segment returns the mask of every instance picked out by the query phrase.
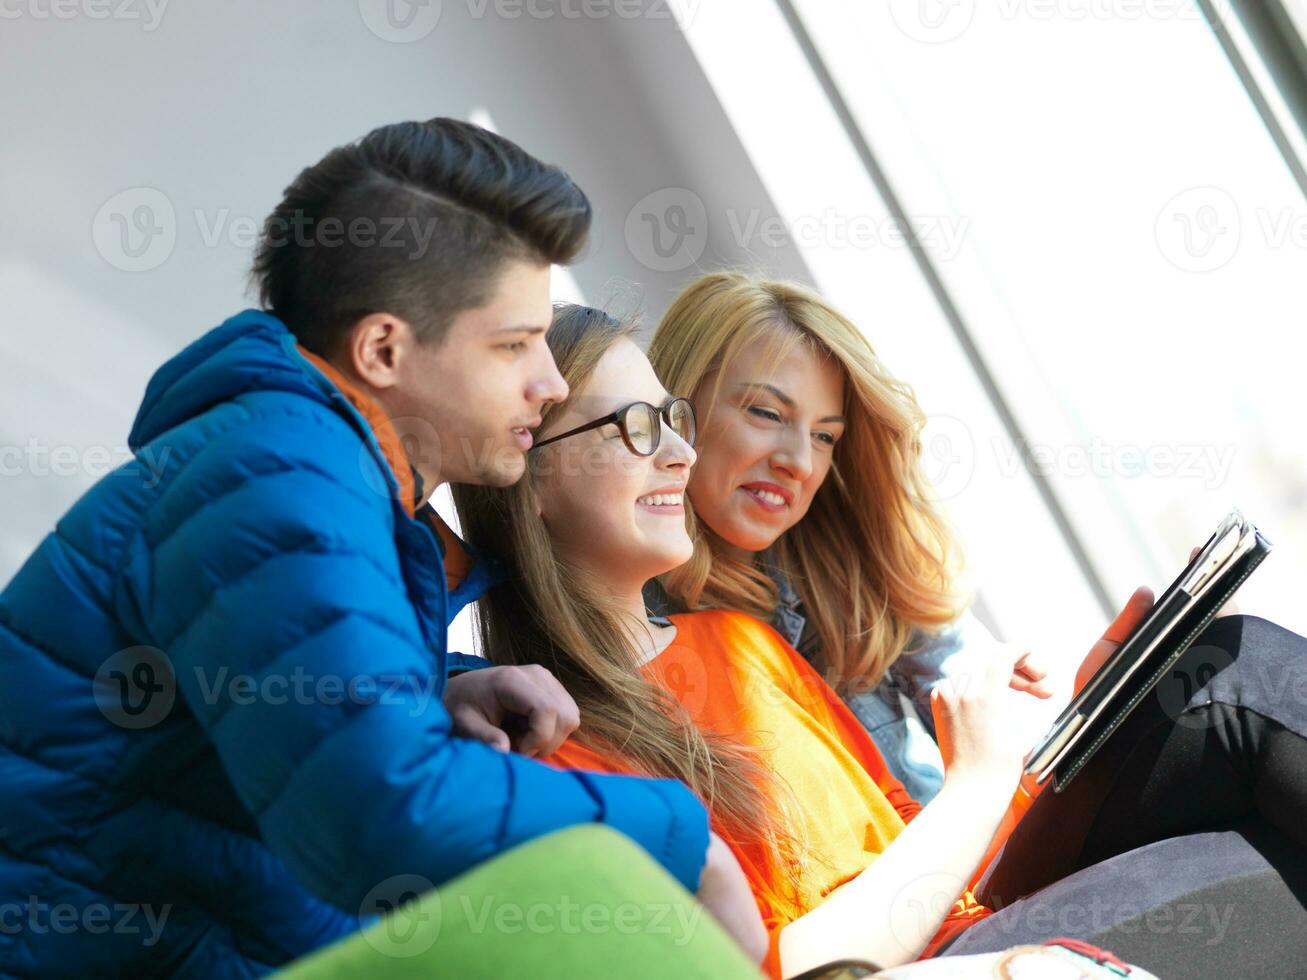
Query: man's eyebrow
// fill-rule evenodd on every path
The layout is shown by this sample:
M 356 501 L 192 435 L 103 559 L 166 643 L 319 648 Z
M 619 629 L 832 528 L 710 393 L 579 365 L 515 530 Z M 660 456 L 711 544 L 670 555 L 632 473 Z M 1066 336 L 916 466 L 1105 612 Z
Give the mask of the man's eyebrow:
M 769 383 L 755 382 L 744 382 L 736 386 L 742 388 L 761 388 L 770 392 L 787 407 L 792 409 L 796 406 L 794 400 L 779 388 Z M 821 418 L 818 423 L 837 423 L 844 424 L 847 420 L 843 415 L 834 415 Z
M 510 333 L 523 333 L 538 334 L 543 333 L 548 329 L 544 326 L 524 324 L 524 325 L 509 326 L 499 328 L 493 332 L 497 334 Z

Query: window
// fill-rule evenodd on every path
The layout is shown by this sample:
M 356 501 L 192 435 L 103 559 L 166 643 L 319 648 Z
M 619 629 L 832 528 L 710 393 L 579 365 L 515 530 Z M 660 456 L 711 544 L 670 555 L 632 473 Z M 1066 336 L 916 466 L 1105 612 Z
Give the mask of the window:
M 1307 398 L 1299 375 L 1306 350 L 1300 285 L 1307 270 L 1307 213 L 1300 191 L 1201 11 L 1189 0 L 998 0 L 992 2 L 797 0 L 757 12 L 746 40 L 707 5 L 687 25 L 687 35 L 822 290 L 860 324 L 892 368 L 913 384 L 932 421 L 926 452 L 1002 633 L 1077 661 L 1103 620 L 1139 583 L 1161 588 L 1231 506 L 1238 505 L 1280 547 L 1240 595 L 1243 609 L 1307 632 L 1307 613 L 1298 597 L 1307 571 Z M 937 280 L 929 282 L 890 219 L 890 197 L 901 205 Z M 869 147 L 875 167 L 858 154 L 858 137 Z M 1031 447 L 1024 465 L 1018 438 Z

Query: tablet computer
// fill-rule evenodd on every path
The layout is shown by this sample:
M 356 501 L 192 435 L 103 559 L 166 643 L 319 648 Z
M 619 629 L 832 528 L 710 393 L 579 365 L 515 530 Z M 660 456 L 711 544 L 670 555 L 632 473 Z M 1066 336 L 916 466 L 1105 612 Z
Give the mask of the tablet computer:
M 1052 724 L 1048 732 L 1029 755 L 1024 769 L 1041 783 L 1055 776 L 1054 791 L 1062 791 L 1115 729 L 1155 687 L 1235 591 L 1268 554 L 1272 544 L 1235 508 L 1221 523 L 1149 611 Z

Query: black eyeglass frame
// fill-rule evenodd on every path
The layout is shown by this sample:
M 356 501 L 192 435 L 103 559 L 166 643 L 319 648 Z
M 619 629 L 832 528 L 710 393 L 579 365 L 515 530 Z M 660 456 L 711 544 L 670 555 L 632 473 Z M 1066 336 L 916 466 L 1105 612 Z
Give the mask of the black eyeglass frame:
M 693 449 L 697 436 L 697 416 L 692 402 L 683 396 L 670 399 L 661 407 L 642 401 L 633 402 L 618 409 L 606 416 L 592 421 L 534 444 L 532 450 L 538 449 L 556 441 L 609 424 L 617 424 L 624 443 L 629 451 L 640 457 L 652 456 L 657 452 L 661 442 L 662 422 L 675 431 L 671 416 L 672 409 L 678 403 L 684 403 L 691 423 L 690 438 L 685 440 Z M 630 410 L 639 406 L 643 406 L 653 410 L 659 418 L 659 424 L 654 428 L 652 448 L 647 452 L 640 452 L 632 443 L 627 426 L 626 417 Z

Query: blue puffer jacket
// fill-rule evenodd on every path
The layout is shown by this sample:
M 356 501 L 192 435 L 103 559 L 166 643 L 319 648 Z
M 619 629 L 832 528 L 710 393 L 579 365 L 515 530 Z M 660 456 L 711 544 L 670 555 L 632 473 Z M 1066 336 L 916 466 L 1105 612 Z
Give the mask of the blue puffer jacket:
M 92 488 L 59 523 L 0 595 L 0 975 L 245 977 L 260 974 L 357 929 L 392 875 L 418 875 L 436 884 L 505 849 L 568 824 L 601 821 L 633 837 L 689 889 L 696 889 L 708 838 L 705 810 L 680 782 L 567 772 L 453 736 L 443 701 L 448 621 L 487 581 L 474 569 L 451 597 L 434 534 L 395 499 L 398 485 L 366 420 L 298 350 L 286 327 L 268 314 L 248 310 L 211 331 L 163 367 L 148 386 L 130 441 L 136 458 Z

